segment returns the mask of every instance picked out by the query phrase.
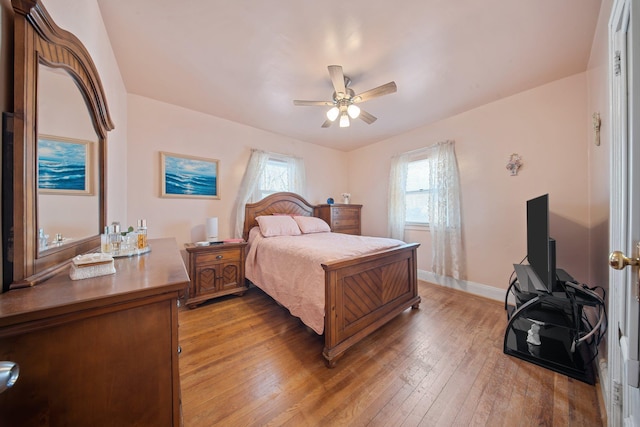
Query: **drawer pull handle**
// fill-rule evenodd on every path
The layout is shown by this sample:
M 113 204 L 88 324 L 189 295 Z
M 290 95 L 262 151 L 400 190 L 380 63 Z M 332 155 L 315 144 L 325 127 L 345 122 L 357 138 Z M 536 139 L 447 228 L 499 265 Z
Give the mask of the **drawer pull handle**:
M 218 260 L 223 259 L 223 255 L 217 255 L 216 258 Z

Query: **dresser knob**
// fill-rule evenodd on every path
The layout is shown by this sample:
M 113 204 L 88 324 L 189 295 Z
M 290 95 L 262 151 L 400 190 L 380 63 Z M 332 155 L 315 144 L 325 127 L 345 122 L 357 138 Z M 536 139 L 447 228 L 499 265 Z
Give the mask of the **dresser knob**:
M 219 255 L 215 257 L 217 258 L 215 259 L 221 260 L 219 259 L 223 259 L 223 255 Z

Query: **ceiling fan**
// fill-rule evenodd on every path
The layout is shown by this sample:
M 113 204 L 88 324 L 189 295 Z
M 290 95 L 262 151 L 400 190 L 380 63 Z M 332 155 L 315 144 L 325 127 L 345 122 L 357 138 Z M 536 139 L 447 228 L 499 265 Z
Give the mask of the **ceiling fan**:
M 397 85 L 393 81 L 361 93 L 356 95 L 353 89 L 347 86 L 352 82 L 343 72 L 342 66 L 336 65 L 330 65 L 328 68 L 334 91 L 331 101 L 319 101 L 293 100 L 295 106 L 327 106 L 331 107 L 326 113 L 327 119 L 322 125 L 323 129 L 329 127 L 339 118 L 339 127 L 350 127 L 350 119 L 360 118 L 368 124 L 372 123 L 378 119 L 356 105 L 374 98 L 397 92 Z

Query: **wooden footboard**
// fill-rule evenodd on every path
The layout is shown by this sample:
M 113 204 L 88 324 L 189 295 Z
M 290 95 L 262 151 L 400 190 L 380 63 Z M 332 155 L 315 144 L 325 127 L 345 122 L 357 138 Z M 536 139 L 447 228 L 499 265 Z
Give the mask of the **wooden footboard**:
M 420 244 L 412 243 L 362 257 L 358 257 L 322 264 L 325 274 L 325 346 L 323 354 L 328 366 L 333 367 L 345 351 L 391 320 L 400 313 L 410 307 L 417 308 L 421 300 L 417 293 L 417 270 L 416 251 Z

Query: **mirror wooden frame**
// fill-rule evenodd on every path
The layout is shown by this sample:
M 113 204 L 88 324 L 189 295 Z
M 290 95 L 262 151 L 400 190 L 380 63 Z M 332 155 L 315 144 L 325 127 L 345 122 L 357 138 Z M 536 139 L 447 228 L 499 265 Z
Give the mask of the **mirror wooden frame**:
M 12 189 L 13 211 L 12 220 L 13 224 L 12 273 L 10 289 L 38 284 L 68 265 L 73 256 L 97 249 L 100 245 L 100 232 L 106 224 L 106 148 L 107 132 L 114 128 L 107 107 L 105 93 L 93 60 L 80 40 L 71 33 L 58 27 L 39 0 L 12 0 L 12 6 L 15 12 L 14 27 L 14 111 L 13 178 Z M 37 212 L 37 138 L 38 134 L 37 111 L 38 64 L 63 69 L 71 75 L 85 100 L 98 138 L 98 180 L 96 189 L 99 193 L 99 229 L 96 234 L 42 253 L 38 253 Z

